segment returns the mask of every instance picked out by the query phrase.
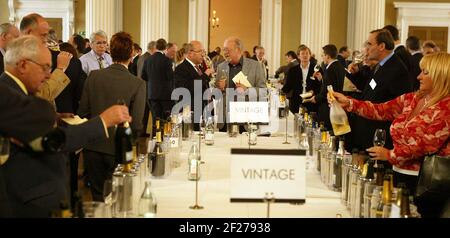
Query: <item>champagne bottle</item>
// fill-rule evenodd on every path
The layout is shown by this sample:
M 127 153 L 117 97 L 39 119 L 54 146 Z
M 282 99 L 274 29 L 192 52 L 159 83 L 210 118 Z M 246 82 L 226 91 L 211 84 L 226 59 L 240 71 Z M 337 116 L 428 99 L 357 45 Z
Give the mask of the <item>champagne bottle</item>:
M 205 131 L 205 144 L 208 145 L 214 145 L 214 123 L 212 117 L 209 117 L 207 121 L 207 123 Z
M 248 127 L 249 138 L 249 142 L 248 140 L 249 145 L 256 145 L 257 143 L 257 126 L 254 124 L 250 123 Z
M 155 177 L 161 177 L 165 175 L 165 163 L 166 161 L 165 154 L 163 151 L 162 145 L 161 128 L 158 128 L 156 134 L 156 144 L 154 150 L 152 154 L 152 175 Z
M 116 130 L 115 137 L 115 156 L 116 164 L 123 164 L 121 165 L 129 164 L 133 162 L 132 135 L 132 131 L 127 121 L 118 125 Z
M 139 203 L 139 211 L 138 213 L 140 218 L 155 218 L 157 213 L 157 202 L 155 196 L 152 191 L 151 188 L 151 182 L 146 180 L 145 184 L 145 188 L 140 198 Z
M 200 178 L 200 167 L 199 169 L 200 161 L 200 157 L 199 150 L 197 142 L 194 142 L 192 146 L 191 147 L 188 157 L 188 180 L 195 181 L 199 180 Z
M 333 129 L 335 135 L 337 136 L 346 134 L 350 132 L 351 132 L 351 130 L 346 112 L 344 110 L 335 99 L 333 95 L 333 87 L 329 84 L 328 89 L 329 95 L 334 99 L 332 103 L 331 102 L 330 115 L 330 119 Z
M 387 174 L 386 174 L 383 180 L 383 185 L 382 198 L 378 204 L 376 213 L 376 217 L 379 218 L 386 218 L 390 216 L 392 192 L 390 182 L 391 184 L 391 177 Z
M 400 208 L 400 217 L 403 218 L 409 218 L 411 217 L 410 206 L 410 202 L 409 191 L 406 187 L 402 189 L 402 198 Z
M 342 189 L 342 164 L 345 154 L 344 141 L 343 139 L 339 141 L 339 147 L 338 151 L 336 155 L 336 158 L 334 162 L 333 177 L 333 186 L 335 191 L 341 191 Z

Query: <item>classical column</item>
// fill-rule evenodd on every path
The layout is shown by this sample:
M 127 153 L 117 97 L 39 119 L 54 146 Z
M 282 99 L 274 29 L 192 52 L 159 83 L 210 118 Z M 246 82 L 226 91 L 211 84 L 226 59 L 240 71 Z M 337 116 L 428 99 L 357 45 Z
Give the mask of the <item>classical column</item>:
M 141 45 L 146 46 L 151 41 L 155 41 L 161 38 L 168 40 L 169 34 L 169 0 L 141 0 Z
M 109 38 L 114 34 L 122 30 L 123 22 L 123 0 L 86 0 L 86 36 L 89 37 L 91 33 L 96 31 L 101 30 L 105 31 Z
M 384 27 L 385 15 L 385 11 L 386 5 L 385 0 L 349 0 L 348 19 L 348 33 L 347 31 L 348 46 L 352 49 L 356 49 L 358 50 L 362 48 L 363 44 L 367 41 L 369 33 L 373 30 L 378 29 Z
M 188 39 L 189 41 L 193 40 L 197 40 L 201 41 L 207 51 L 209 43 L 209 0 L 189 0 L 189 34 Z
M 302 0 L 302 12 L 301 35 L 301 43 L 307 45 L 311 50 L 313 54 L 315 54 L 316 58 L 320 60 L 320 55 L 322 51 L 322 47 L 329 44 L 330 20 L 330 6 L 331 0 Z
M 281 25 L 282 20 L 281 16 L 282 10 L 282 0 L 262 0 L 262 8 L 261 31 L 261 44 L 265 49 L 265 57 L 268 62 L 269 70 L 269 75 L 273 75 L 280 65 L 281 43 Z

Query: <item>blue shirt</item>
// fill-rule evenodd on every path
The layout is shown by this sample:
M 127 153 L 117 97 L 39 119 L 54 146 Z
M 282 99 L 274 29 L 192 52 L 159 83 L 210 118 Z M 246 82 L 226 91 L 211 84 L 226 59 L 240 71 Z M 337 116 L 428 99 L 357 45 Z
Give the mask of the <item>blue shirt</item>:
M 391 58 L 392 58 L 392 57 L 395 53 L 393 50 L 391 54 L 390 54 L 381 61 L 380 61 L 379 65 L 382 66 Z
M 105 53 L 100 57 L 102 57 L 101 61 L 99 56 L 92 50 L 90 52 L 80 57 L 80 60 L 82 64 L 82 69 L 88 76 L 91 71 L 100 69 L 100 61 L 103 65 L 103 68 L 106 68 L 113 64 L 111 56 L 109 54 Z

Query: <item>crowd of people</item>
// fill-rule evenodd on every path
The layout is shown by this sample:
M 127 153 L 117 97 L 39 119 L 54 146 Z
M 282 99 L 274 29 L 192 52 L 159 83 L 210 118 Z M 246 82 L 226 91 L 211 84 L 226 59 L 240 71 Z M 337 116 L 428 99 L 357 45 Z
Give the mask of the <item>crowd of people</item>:
M 0 100 L 0 135 L 11 140 L 11 150 L 8 160 L 0 165 L 0 217 L 45 217 L 60 206 L 61 201 L 71 201 L 77 191 L 79 150 L 83 149 L 86 182 L 95 201 L 102 201 L 104 181 L 111 179 L 115 167 L 114 130 L 115 125 L 128 121 L 135 135 L 148 138 L 146 125 L 149 120 L 164 119 L 174 113 L 173 108 L 181 99 L 173 96 L 177 89 L 188 90 L 191 111 L 200 110 L 193 118 L 197 126 L 202 115 L 212 101 L 217 102 L 213 113 L 218 117 L 217 127 L 226 132 L 228 104 L 237 95 L 249 95 L 252 89 L 265 89 L 270 73 L 263 46 L 254 46 L 252 58 L 239 37 L 225 38 L 223 48 L 218 47 L 208 54 L 202 42 L 196 40 L 183 44 L 179 50 L 177 44 L 158 39 L 148 43 L 145 53 L 127 32 L 117 32 L 108 40 L 108 34 L 101 30 L 92 33 L 89 40 L 74 34 L 67 43 L 53 44 L 57 40 L 49 37 L 50 27 L 46 19 L 38 14 L 29 14 L 22 19 L 19 29 L 8 23 L 0 25 L 0 91 L 2 96 Z M 368 151 L 373 158 L 394 168 L 394 184 L 405 183 L 410 191 L 414 192 L 421 163 L 425 155 L 437 152 L 444 157 L 450 155 L 450 147 L 447 143 L 450 123 L 450 55 L 441 52 L 433 42 L 424 42 L 422 48 L 417 37 L 409 36 L 405 47 L 400 43 L 398 30 L 392 25 L 372 31 L 359 54 L 363 56 L 360 62 L 355 55 L 351 61 L 352 50 L 345 46 L 338 48 L 331 43 L 322 48 L 320 63 L 306 45 L 300 45 L 296 51 L 286 52 L 286 64 L 274 72 L 276 78 L 281 78 L 282 90 L 288 97 L 290 111 L 297 114 L 302 107 L 315 116 L 315 120 L 322 122 L 325 128 L 331 129 L 328 86 L 333 85 L 335 99 L 349 112 L 352 132 L 345 137 L 347 150 Z M 38 153 L 30 151 L 30 143 L 57 128 L 67 136 L 62 150 L 54 152 L 45 151 Z M 444 195 L 440 202 L 419 201 L 418 205 L 423 217 L 437 217 L 449 202 L 448 197 Z M 372 140 L 375 129 L 385 129 L 388 133 L 385 147 L 373 147 Z M 90 119 L 85 123 L 78 125 L 67 125 L 62 121 L 75 115 Z M 232 80 L 242 71 L 251 86 Z M 348 91 L 344 85 L 350 81 L 354 90 Z M 263 95 L 256 93 L 261 100 L 266 100 Z

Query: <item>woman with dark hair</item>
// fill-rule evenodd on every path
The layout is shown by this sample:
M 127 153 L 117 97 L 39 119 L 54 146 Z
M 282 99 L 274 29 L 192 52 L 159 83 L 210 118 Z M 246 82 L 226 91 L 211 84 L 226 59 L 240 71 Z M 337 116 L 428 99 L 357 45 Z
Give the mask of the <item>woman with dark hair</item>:
M 108 68 L 91 71 L 85 83 L 78 113 L 80 116 L 89 118 L 94 117 L 109 107 L 119 102 L 125 102 L 133 119 L 130 125 L 136 136 L 143 127 L 143 117 L 146 100 L 146 85 L 143 80 L 135 76 L 128 71 L 128 66 L 131 60 L 133 53 L 133 41 L 131 36 L 125 32 L 119 32 L 112 36 L 110 43 L 110 49 L 113 62 Z M 91 185 L 91 190 L 94 201 L 103 201 L 103 187 L 106 180 L 111 179 L 114 170 L 116 166 L 114 158 L 115 154 L 114 142 L 115 138 L 114 128 L 108 128 L 109 138 L 103 141 L 84 147 L 85 165 L 85 170 L 87 174 L 87 178 Z
M 85 47 L 86 45 L 85 41 L 83 37 L 77 34 L 75 34 L 69 39 L 69 43 L 75 48 L 76 48 L 77 54 L 73 54 L 75 55 L 79 56 L 77 57 L 79 58 L 83 55 L 85 51 Z

